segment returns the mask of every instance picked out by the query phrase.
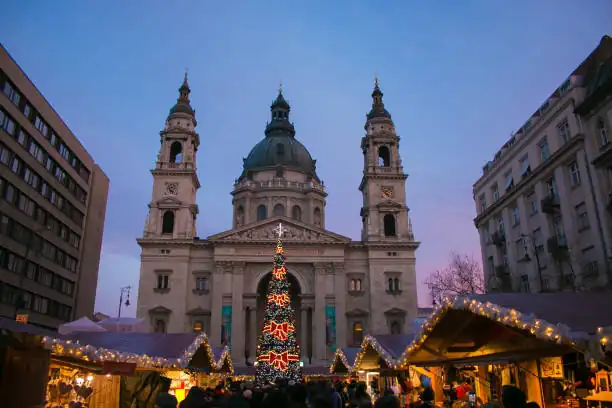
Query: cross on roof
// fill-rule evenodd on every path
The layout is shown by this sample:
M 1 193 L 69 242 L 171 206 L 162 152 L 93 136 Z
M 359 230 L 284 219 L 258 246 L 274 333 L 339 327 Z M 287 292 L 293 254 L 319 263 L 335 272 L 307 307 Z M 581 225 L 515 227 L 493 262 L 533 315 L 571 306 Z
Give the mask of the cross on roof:
M 280 221 L 278 225 L 273 231 L 277 233 L 279 239 L 280 238 L 281 238 L 283 233 L 287 231 L 287 229 L 284 229 L 281 222 Z

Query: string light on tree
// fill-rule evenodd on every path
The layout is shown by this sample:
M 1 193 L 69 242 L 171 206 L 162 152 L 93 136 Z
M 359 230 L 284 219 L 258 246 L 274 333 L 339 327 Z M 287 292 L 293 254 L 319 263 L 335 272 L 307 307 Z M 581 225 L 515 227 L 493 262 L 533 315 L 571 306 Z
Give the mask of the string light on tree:
M 300 351 L 295 330 L 296 325 L 295 316 L 291 303 L 291 299 L 289 295 L 290 284 L 287 278 L 287 272 L 282 241 L 282 236 L 285 230 L 280 222 L 275 231 L 278 236 L 271 279 L 268 286 L 264 315 L 264 325 L 257 344 L 256 373 L 257 381 L 262 384 L 274 382 L 278 379 L 301 381 Z

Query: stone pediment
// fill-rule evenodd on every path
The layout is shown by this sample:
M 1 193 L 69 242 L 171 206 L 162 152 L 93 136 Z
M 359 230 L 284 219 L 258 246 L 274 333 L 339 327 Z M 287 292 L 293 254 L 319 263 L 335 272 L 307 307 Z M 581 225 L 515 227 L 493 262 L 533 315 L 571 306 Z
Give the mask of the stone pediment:
M 384 312 L 385 315 L 390 316 L 405 316 L 407 312 L 403 309 L 397 308 L 391 308 Z
M 224 232 L 209 237 L 207 240 L 221 242 L 240 242 L 269 241 L 274 242 L 277 238 L 277 232 L 273 231 L 278 227 L 278 224 L 282 222 L 284 232 L 282 238 L 284 242 L 301 242 L 324 243 L 349 243 L 352 239 L 324 230 L 315 228 L 307 224 L 283 217 L 273 217 L 237 229 Z
M 183 203 L 175 197 L 171 196 L 165 196 L 154 203 L 156 207 L 175 206 L 180 205 Z
M 149 313 L 152 314 L 169 314 L 173 311 L 161 305 L 158 305 L 148 310 Z
M 386 200 L 378 203 L 376 205 L 377 208 L 387 208 L 400 209 L 404 209 L 405 207 L 404 205 L 394 201 L 390 200 Z

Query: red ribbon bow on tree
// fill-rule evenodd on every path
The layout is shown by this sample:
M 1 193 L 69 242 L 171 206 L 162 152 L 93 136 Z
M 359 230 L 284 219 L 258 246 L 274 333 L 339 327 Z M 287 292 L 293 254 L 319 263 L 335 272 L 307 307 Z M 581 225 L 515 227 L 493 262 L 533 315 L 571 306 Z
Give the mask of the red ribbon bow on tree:
M 274 303 L 278 306 L 282 307 L 285 306 L 290 303 L 290 297 L 286 294 L 282 293 L 284 294 L 274 294 L 269 297 L 269 301 L 270 303 Z
M 272 321 L 265 325 L 263 329 L 263 333 L 270 333 L 274 337 L 279 340 L 286 341 L 289 333 L 294 331 L 295 327 L 287 322 L 279 323 Z
M 286 274 L 286 270 L 285 266 L 283 266 L 279 268 L 274 268 L 273 273 L 274 278 L 280 280 L 284 279 Z
M 259 356 L 259 362 L 266 362 L 271 365 L 275 368 L 284 371 L 287 369 L 289 362 L 298 362 L 300 357 L 296 354 L 290 354 L 287 350 L 281 353 L 277 353 L 273 351 L 268 352 L 270 353 L 264 354 Z

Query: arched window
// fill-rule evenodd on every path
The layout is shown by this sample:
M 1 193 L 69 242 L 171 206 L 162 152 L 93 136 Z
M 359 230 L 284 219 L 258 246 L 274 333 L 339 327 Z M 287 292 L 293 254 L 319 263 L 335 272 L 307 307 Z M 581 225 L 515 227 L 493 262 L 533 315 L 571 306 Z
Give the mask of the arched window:
M 301 215 L 301 209 L 298 205 L 294 205 L 292 208 L 292 217 L 294 220 L 301 221 L 302 216 Z
M 237 208 L 236 213 L 236 226 L 239 227 L 243 226 L 244 224 L 244 209 L 241 205 Z
M 393 334 L 401 334 L 401 326 L 399 322 L 394 320 L 394 321 L 391 322 L 390 329 L 390 333 Z
M 356 279 L 356 289 L 357 291 L 361 291 L 362 289 L 362 280 L 360 279 Z
M 353 325 L 352 331 L 353 337 L 353 345 L 357 346 L 361 344 L 363 340 L 363 328 L 361 322 L 354 322 Z
M 386 146 L 380 146 L 378 150 L 378 165 L 381 167 L 390 167 L 390 152 L 388 147 Z
M 285 216 L 285 207 L 281 204 L 276 204 L 273 209 L 273 216 Z
M 356 289 L 356 281 L 355 279 L 351 279 L 349 287 L 350 292 L 351 291 L 355 291 Z
M 317 226 L 321 226 L 321 212 L 320 208 L 316 207 L 314 210 L 314 224 Z
M 601 118 L 599 118 L 597 122 L 597 128 L 600 138 L 601 147 L 602 146 L 606 146 L 609 142 L 609 138 L 608 130 L 606 126 L 605 121 Z
M 157 319 L 155 322 L 155 332 L 160 333 L 166 333 L 166 325 L 165 321 L 161 319 Z
M 171 144 L 170 151 L 170 163 L 180 163 L 182 159 L 182 145 L 180 142 L 176 141 Z
M 384 235 L 387 237 L 392 237 L 396 236 L 396 226 L 395 219 L 394 215 L 390 214 L 386 214 L 383 219 L 384 229 Z
M 258 221 L 263 220 L 267 218 L 267 209 L 265 205 L 263 204 L 262 204 L 258 206 L 257 211 L 257 219 Z
M 193 324 L 193 332 L 199 333 L 200 332 L 203 330 L 203 323 L 200 321 L 195 321 Z
M 175 218 L 174 213 L 173 211 L 168 210 L 163 214 L 162 225 L 162 234 L 172 234 L 173 232 Z

